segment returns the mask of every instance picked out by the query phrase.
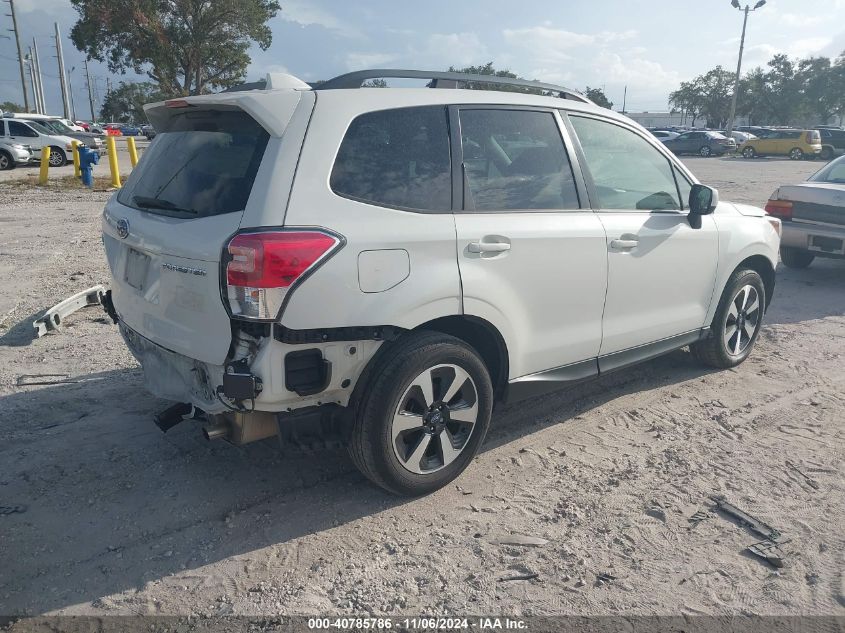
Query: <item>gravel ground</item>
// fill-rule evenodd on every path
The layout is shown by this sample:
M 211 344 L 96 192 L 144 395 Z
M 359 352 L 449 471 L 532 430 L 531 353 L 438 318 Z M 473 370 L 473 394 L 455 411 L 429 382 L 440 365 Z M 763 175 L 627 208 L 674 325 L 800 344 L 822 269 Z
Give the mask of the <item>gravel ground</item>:
M 423 614 L 845 614 L 843 511 L 845 504 L 843 422 L 845 411 L 845 262 L 818 261 L 805 271 L 778 270 L 778 288 L 755 352 L 740 368 L 719 372 L 700 367 L 682 350 L 634 369 L 497 411 L 484 450 L 457 483 L 420 500 L 399 499 L 380 492 L 357 474 L 343 451 L 283 455 L 272 440 L 239 448 L 203 441 L 199 427 L 184 423 L 164 436 L 150 420 L 166 404 L 144 393 L 139 371 L 114 328 L 96 308 L 71 316 L 63 331 L 33 340 L 30 322 L 39 312 L 80 289 L 109 281 L 99 237 L 99 215 L 108 193 L 0 186 L 0 506 L 21 506 L 22 512 L 0 515 L 0 614 Z M 723 198 L 762 204 L 777 185 L 804 179 L 820 165 L 782 160 L 692 159 L 687 162 L 703 181 L 719 187 Z M 775 570 L 743 550 L 759 538 L 711 508 L 708 496 L 720 493 L 788 536 L 785 568 Z M 36 387 L 17 387 L 19 375 L 67 373 L 70 383 Z M 515 535 L 543 538 L 533 546 L 507 544 Z M 530 580 L 501 581 L 505 577 L 535 574 Z

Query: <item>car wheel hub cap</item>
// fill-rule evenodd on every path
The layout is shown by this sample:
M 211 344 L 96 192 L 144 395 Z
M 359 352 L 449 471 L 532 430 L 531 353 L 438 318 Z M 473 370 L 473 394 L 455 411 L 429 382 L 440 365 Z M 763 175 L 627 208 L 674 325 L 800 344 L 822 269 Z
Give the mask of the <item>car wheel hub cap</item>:
M 736 356 L 742 354 L 749 346 L 760 323 L 762 311 L 759 294 L 754 286 L 748 285 L 741 287 L 730 303 L 723 331 L 723 341 L 728 354 Z
M 452 463 L 463 451 L 468 443 L 479 415 L 476 386 L 469 374 L 457 365 L 443 364 L 425 370 L 415 378 L 405 390 L 394 413 L 391 428 L 391 441 L 394 454 L 404 469 L 416 474 L 427 474 L 438 471 Z

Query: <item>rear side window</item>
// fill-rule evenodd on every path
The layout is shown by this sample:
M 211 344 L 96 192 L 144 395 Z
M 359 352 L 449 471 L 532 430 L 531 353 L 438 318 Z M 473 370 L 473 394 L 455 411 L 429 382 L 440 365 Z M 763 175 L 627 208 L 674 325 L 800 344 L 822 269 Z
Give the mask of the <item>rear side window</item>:
M 243 111 L 190 110 L 176 116 L 166 131 L 158 134 L 118 195 L 118 200 L 123 204 L 152 213 L 186 218 L 211 216 L 244 210 L 270 135 L 253 119 Z
M 341 144 L 330 178 L 331 189 L 338 195 L 381 206 L 424 211 L 451 211 L 451 164 L 446 109 L 442 106 L 424 106 L 378 111 L 361 115 L 352 121 Z
M 555 117 L 552 112 L 496 109 L 464 109 L 460 111 L 463 163 L 469 190 L 465 204 L 467 208 L 481 211 L 579 209 L 579 201 L 571 167 Z

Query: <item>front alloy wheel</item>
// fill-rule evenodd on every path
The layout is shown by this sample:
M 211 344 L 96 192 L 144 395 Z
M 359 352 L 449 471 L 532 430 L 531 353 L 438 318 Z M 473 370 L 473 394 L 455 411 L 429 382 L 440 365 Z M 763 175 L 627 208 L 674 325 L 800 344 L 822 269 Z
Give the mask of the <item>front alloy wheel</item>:
M 0 152 L 0 171 L 10 169 L 14 167 L 14 163 L 10 156 L 4 152 Z
M 755 287 L 749 284 L 742 287 L 733 299 L 728 310 L 723 336 L 723 340 L 728 354 L 735 356 L 741 355 L 753 340 L 760 322 L 761 312 L 760 297 Z
M 466 446 L 478 419 L 479 413 L 477 392 L 474 382 L 467 372 L 456 365 L 449 364 L 436 366 L 425 370 L 412 381 L 401 398 L 393 418 L 391 432 L 394 454 L 404 468 L 413 473 L 422 474 L 435 472 L 453 463 Z
M 712 151 L 710 147 L 705 145 L 700 148 L 699 152 L 700 156 L 704 157 L 708 157 L 712 155 Z
M 743 149 L 742 153 L 743 157 L 747 159 L 751 159 L 755 157 L 756 155 L 756 151 L 751 147 L 747 147 Z
M 690 349 L 694 357 L 708 366 L 724 369 L 737 366 L 748 357 L 759 334 L 766 303 L 766 290 L 761 276 L 757 271 L 749 269 L 740 269 L 735 271 L 727 283 L 721 297 L 707 337 L 691 345 Z

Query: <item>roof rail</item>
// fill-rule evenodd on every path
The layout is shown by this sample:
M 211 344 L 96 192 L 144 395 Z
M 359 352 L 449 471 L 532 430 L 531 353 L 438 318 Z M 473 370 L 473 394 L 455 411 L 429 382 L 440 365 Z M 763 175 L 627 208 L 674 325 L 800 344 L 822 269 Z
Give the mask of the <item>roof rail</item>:
M 522 79 L 456 72 L 428 71 L 393 69 L 370 69 L 344 74 L 314 86 L 315 90 L 360 88 L 365 81 L 378 78 L 427 79 L 431 88 L 457 88 L 459 84 L 484 83 L 518 87 L 546 91 L 555 93 L 562 98 L 570 99 L 587 103 L 593 103 L 586 97 L 578 91 L 556 85 Z

